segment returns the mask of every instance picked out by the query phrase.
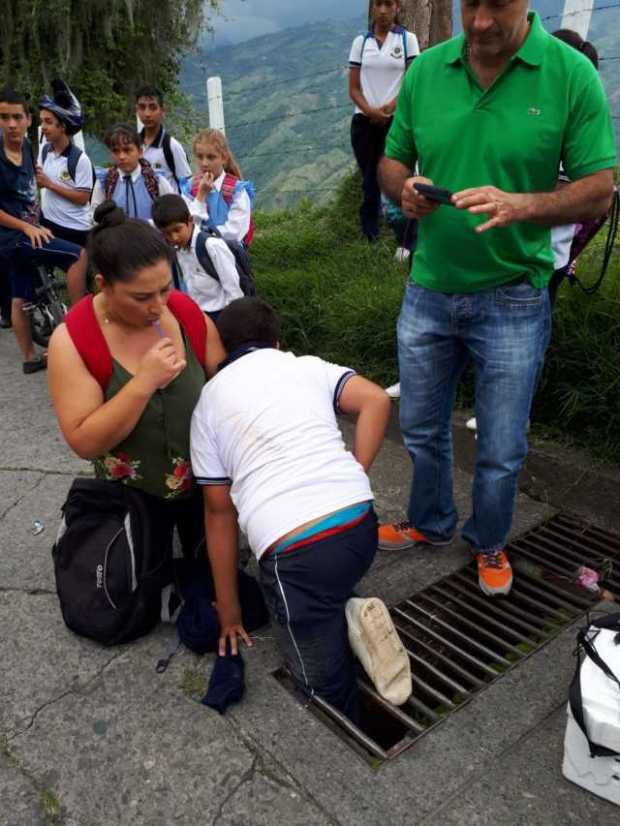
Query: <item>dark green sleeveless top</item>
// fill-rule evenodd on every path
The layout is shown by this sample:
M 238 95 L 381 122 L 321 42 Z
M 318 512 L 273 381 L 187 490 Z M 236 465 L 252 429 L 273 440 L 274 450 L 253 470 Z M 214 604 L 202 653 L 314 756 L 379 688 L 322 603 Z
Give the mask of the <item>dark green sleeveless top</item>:
M 96 478 L 117 481 L 163 499 L 176 500 L 190 495 L 193 482 L 190 458 L 190 426 L 192 414 L 206 380 L 204 372 L 192 349 L 191 345 L 183 333 L 187 364 L 184 370 L 165 389 L 156 391 L 150 399 L 134 429 L 123 441 L 108 453 L 93 461 Z M 133 376 L 113 359 L 113 373 L 105 393 L 105 401 L 111 399 Z

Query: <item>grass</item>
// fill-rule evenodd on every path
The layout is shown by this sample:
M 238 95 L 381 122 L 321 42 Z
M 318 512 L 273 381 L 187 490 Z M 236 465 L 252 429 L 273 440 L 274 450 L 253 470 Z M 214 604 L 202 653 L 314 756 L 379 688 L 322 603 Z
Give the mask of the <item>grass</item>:
M 385 386 L 397 380 L 395 327 L 409 267 L 392 260 L 396 242 L 388 232 L 373 246 L 360 239 L 357 216 L 361 195 L 358 176 L 345 178 L 331 205 L 318 209 L 304 202 L 296 210 L 257 214 L 257 232 L 252 255 L 259 293 L 277 308 L 282 317 L 284 346 L 299 353 L 313 353 L 332 361 L 350 366 Z M 597 295 L 587 296 L 576 286 L 562 285 L 555 308 L 553 336 L 542 381 L 535 402 L 533 416 L 535 432 L 587 447 L 593 455 L 620 465 L 620 266 L 617 243 L 605 281 Z M 581 257 L 578 275 L 587 283 L 592 283 L 599 273 L 606 226 Z M 466 376 L 459 396 L 461 404 L 470 405 L 473 394 L 471 380 Z

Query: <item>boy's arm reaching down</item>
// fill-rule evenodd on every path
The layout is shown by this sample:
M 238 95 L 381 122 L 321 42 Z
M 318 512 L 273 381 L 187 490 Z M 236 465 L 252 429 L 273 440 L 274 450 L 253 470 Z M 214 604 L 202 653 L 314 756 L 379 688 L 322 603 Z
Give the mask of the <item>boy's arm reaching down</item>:
M 391 401 L 382 388 L 370 381 L 360 376 L 352 376 L 346 383 L 340 395 L 338 404 L 341 413 L 356 415 L 357 419 L 355 433 L 353 454 L 367 473 L 382 444 L 388 422 L 390 417 Z
M 227 639 L 230 641 L 232 655 L 238 653 L 238 635 L 249 647 L 253 644 L 243 626 L 237 584 L 238 552 L 238 527 L 236 510 L 230 496 L 230 487 L 226 485 L 210 485 L 203 488 L 205 523 L 208 551 L 216 592 L 216 608 L 220 623 L 219 655 L 225 655 Z

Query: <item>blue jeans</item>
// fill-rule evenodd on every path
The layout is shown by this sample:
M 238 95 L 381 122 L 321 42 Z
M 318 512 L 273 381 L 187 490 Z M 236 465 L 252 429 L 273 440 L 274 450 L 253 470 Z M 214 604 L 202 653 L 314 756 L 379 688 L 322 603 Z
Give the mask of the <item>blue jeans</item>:
M 377 549 L 377 520 L 373 508 L 359 524 L 333 536 L 322 539 L 296 550 L 274 554 L 260 560 L 260 582 L 271 617 L 274 634 L 287 666 L 300 689 L 308 695 L 317 694 L 354 721 L 358 721 L 358 699 L 353 655 L 348 640 L 348 628 L 345 615 L 345 605 L 356 585 L 370 567 Z
M 432 540 L 447 540 L 454 534 L 458 517 L 454 502 L 451 418 L 458 382 L 467 360 L 472 359 L 475 372 L 475 410 L 478 427 L 477 456 L 473 487 L 473 508 L 462 535 L 475 551 L 495 551 L 504 547 L 511 527 L 518 476 L 527 452 L 527 424 L 538 375 L 550 336 L 551 318 L 548 290 L 536 289 L 526 280 L 471 294 L 445 294 L 408 283 L 398 322 L 398 340 L 401 389 L 400 420 L 403 439 L 415 466 L 408 517 L 415 528 Z

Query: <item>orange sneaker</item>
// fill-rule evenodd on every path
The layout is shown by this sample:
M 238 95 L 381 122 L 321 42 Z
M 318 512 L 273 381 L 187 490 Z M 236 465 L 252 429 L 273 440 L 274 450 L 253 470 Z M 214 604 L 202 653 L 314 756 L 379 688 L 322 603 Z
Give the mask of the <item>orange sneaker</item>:
M 450 544 L 453 539 L 439 540 L 431 540 L 414 528 L 408 521 L 394 524 L 385 524 L 380 526 L 378 531 L 379 535 L 378 546 L 379 550 L 402 550 L 422 545 L 431 546 L 444 546 Z
M 501 550 L 493 553 L 486 553 L 480 552 L 476 556 L 478 566 L 479 586 L 481 590 L 487 596 L 506 595 L 511 591 L 513 580 L 513 575 L 511 565 L 505 552 Z

